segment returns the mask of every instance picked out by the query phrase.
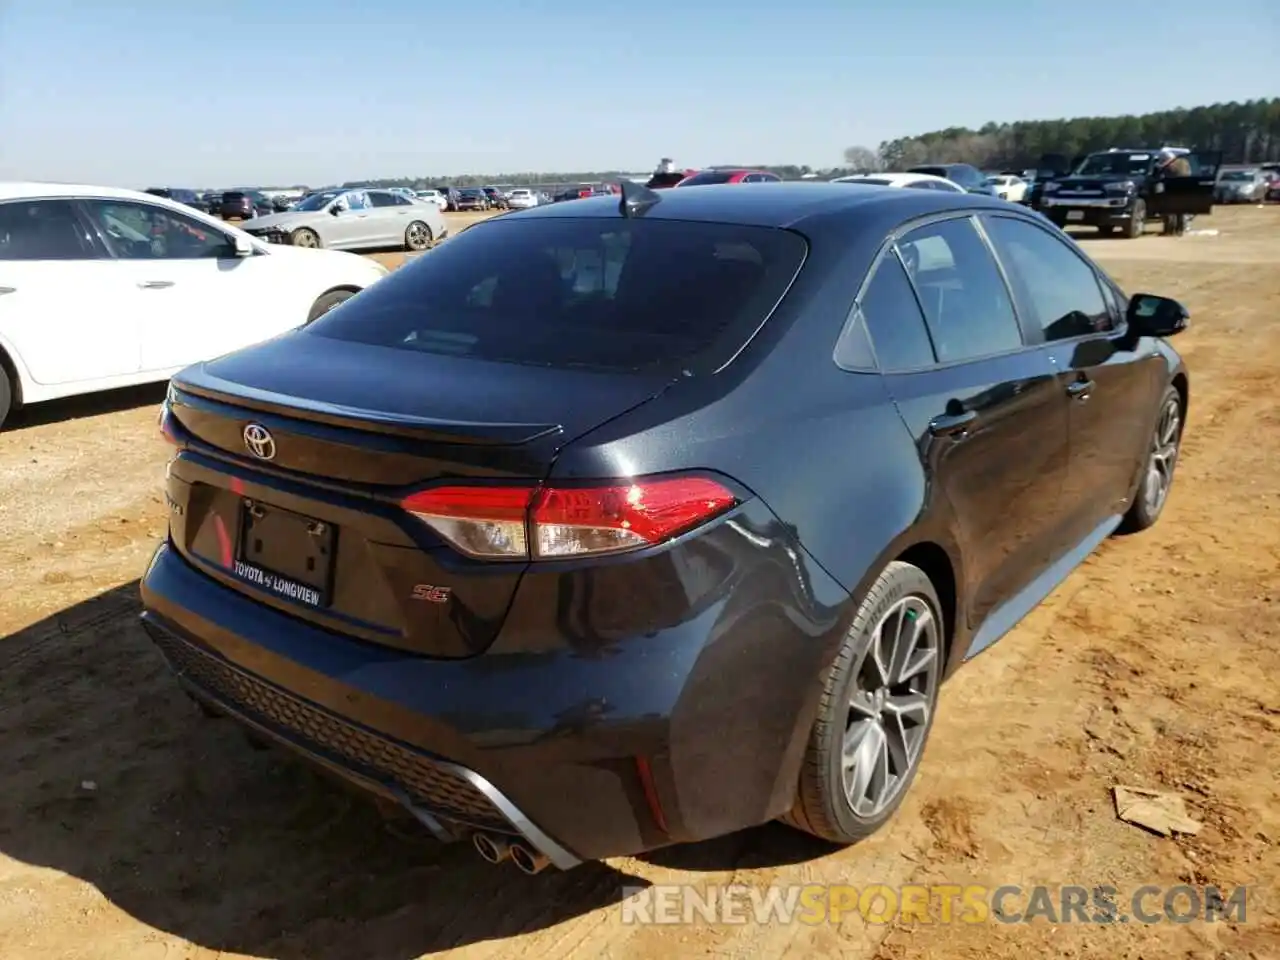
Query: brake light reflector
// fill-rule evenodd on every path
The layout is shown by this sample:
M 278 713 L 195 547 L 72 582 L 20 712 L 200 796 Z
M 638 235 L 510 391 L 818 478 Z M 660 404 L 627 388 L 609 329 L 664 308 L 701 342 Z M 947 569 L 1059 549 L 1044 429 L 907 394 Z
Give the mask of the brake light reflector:
M 678 477 L 620 482 L 588 487 L 532 487 L 458 486 L 441 487 L 412 494 L 401 505 L 466 555 L 491 559 L 552 559 L 614 553 L 657 544 L 695 528 L 738 504 L 737 496 L 716 481 L 701 477 Z
M 421 519 L 460 550 L 473 556 L 491 558 L 521 558 L 529 555 L 526 526 L 528 507 L 534 489 L 521 487 L 455 486 L 436 488 L 411 495 L 402 502 L 404 509 Z

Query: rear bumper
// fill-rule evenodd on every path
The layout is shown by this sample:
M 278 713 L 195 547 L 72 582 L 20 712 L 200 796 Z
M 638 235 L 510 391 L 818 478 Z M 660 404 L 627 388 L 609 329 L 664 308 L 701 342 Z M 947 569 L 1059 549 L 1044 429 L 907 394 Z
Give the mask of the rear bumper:
M 789 808 L 817 702 L 818 678 L 839 642 L 848 594 L 806 559 L 778 570 L 779 553 L 752 543 L 745 583 L 676 627 L 588 648 L 579 639 L 522 637 L 518 650 L 453 660 L 432 659 L 340 636 L 264 606 L 200 573 L 167 544 L 157 551 L 142 582 L 143 624 L 191 692 L 368 789 L 404 803 L 428 823 L 437 820 L 456 833 L 476 829 L 520 835 L 560 866 L 716 836 L 769 821 Z M 802 568 L 806 600 L 776 588 Z M 519 607 L 546 593 L 520 589 L 509 619 L 521 621 Z

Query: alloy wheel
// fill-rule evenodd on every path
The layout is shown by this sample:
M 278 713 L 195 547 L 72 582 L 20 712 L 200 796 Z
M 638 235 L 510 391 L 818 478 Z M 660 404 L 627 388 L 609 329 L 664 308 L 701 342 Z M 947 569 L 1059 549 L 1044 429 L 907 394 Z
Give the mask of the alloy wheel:
M 406 238 L 407 246 L 412 250 L 418 251 L 426 249 L 430 242 L 431 238 L 431 234 L 428 228 L 422 223 L 415 222 L 408 227 Z
M 1166 401 L 1162 409 L 1153 438 L 1152 447 L 1143 484 L 1144 507 L 1154 516 L 1161 511 L 1171 487 L 1175 467 L 1178 458 L 1181 426 L 1181 410 L 1177 398 L 1171 396 Z
M 941 633 L 938 615 L 924 598 L 913 594 L 898 601 L 882 617 L 871 632 L 868 644 L 854 673 L 842 749 L 842 770 L 845 795 L 855 816 L 871 819 L 891 804 L 903 788 L 919 758 L 927 732 L 941 670 Z

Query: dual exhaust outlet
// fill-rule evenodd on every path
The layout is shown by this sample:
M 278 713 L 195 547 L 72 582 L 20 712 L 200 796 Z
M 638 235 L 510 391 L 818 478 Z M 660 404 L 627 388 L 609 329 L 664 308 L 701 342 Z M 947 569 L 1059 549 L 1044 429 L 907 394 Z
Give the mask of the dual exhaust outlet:
M 477 832 L 472 835 L 473 845 L 481 857 L 490 864 L 499 864 L 509 859 L 524 873 L 531 876 L 539 873 L 551 863 L 546 855 L 532 849 L 520 840 L 496 834 Z

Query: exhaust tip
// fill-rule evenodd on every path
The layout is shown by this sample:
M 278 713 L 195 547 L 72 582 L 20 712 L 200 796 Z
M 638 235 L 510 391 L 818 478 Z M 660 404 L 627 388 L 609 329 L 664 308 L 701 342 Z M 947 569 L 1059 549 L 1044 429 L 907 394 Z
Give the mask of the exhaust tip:
M 532 851 L 522 843 L 513 843 L 510 848 L 510 854 L 513 861 L 518 868 L 527 875 L 537 875 L 549 865 L 550 861 L 546 855 Z
M 483 833 L 475 833 L 472 838 L 474 848 L 485 861 L 492 864 L 498 864 L 507 858 L 512 852 L 510 845 L 505 839 L 496 838 Z

